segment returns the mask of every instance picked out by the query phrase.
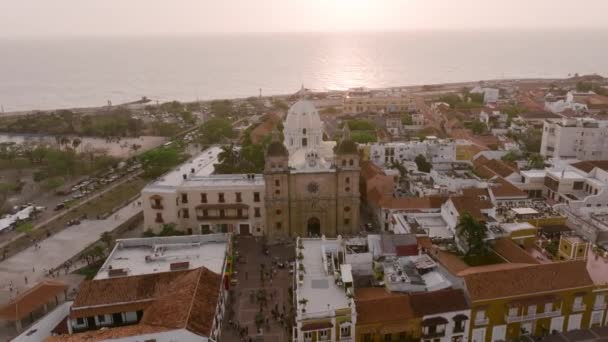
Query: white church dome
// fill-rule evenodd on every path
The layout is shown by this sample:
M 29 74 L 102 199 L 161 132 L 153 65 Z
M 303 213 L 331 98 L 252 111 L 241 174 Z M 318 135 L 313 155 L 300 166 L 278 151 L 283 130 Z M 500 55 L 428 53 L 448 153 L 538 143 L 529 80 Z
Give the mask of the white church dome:
M 300 100 L 293 104 L 288 111 L 284 126 L 285 130 L 300 131 L 304 129 L 317 131 L 322 130 L 322 122 L 318 112 L 312 102 L 308 100 Z

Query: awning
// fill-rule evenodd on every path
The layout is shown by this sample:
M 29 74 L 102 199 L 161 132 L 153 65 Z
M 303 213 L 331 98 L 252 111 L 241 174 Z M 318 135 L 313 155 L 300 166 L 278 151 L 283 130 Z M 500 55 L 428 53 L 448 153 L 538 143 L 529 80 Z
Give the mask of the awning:
M 468 318 L 469 317 L 463 314 L 457 314 L 459 315 L 455 315 L 453 318 L 454 321 L 462 321 L 470 319 Z
M 0 308 L 0 317 L 10 321 L 17 321 L 22 319 L 53 299 L 59 294 L 64 292 L 68 287 L 65 283 L 53 280 L 44 280 L 21 294 L 7 304 Z
M 331 328 L 334 326 L 328 321 L 324 322 L 320 322 L 310 323 L 302 325 L 301 331 L 309 331 L 327 329 Z
M 448 320 L 446 318 L 439 316 L 435 317 L 429 318 L 423 320 L 422 322 L 422 326 L 433 326 L 437 325 L 446 324 L 448 323 Z

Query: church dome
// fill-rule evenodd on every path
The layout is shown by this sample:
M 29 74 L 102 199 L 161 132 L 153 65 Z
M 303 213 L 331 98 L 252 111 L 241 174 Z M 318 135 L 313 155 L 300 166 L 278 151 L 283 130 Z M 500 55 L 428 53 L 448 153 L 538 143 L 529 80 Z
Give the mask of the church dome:
M 349 139 L 341 141 L 337 146 L 336 149 L 336 153 L 339 154 L 357 154 L 358 150 L 357 143 Z
M 269 144 L 267 148 L 267 155 L 270 156 L 289 156 L 288 151 L 287 149 L 282 142 L 276 141 L 274 141 Z
M 300 131 L 304 129 L 318 131 L 322 129 L 322 122 L 318 112 L 312 102 L 308 100 L 300 100 L 293 104 L 288 111 L 284 126 L 286 130 Z

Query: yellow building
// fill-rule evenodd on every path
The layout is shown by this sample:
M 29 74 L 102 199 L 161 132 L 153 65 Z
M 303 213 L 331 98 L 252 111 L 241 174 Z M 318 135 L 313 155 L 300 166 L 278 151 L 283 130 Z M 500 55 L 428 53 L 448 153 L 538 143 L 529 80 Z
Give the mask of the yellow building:
M 568 235 L 562 234 L 560 238 L 558 250 L 558 256 L 559 260 L 586 260 L 589 249 L 590 244 L 577 235 Z
M 512 340 L 524 335 L 539 336 L 547 335 L 554 331 L 565 331 L 588 328 L 590 325 L 591 313 L 597 302 L 594 283 L 586 269 L 584 261 L 567 261 L 544 264 L 501 264 L 463 272 L 463 276 L 472 307 L 472 317 L 469 338 L 471 342 L 487 342 L 501 340 Z M 606 301 L 602 295 L 601 301 Z

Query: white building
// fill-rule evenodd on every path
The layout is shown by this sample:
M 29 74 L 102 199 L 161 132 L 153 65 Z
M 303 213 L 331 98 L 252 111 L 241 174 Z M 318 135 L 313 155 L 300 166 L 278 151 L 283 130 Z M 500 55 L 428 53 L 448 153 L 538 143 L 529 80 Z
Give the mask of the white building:
M 421 324 L 422 328 L 421 337 L 421 342 L 464 342 L 468 341 L 469 328 L 471 319 L 471 312 L 464 291 L 460 289 L 447 289 L 445 290 L 412 294 L 410 299 L 412 307 L 417 316 L 422 318 Z
M 293 342 L 317 341 L 353 342 L 355 337 L 356 315 L 352 269 L 351 264 L 341 264 L 338 260 L 338 255 L 342 250 L 342 238 L 326 239 L 323 235 L 320 239 L 298 238 L 296 242 L 296 252 L 295 295 L 296 311 L 295 324 L 293 328 Z
M 479 94 L 483 94 L 484 96 L 484 103 L 495 103 L 498 101 L 499 97 L 499 89 L 476 86 L 470 92 L 470 93 Z
M 177 228 L 192 234 L 196 234 L 216 232 L 233 232 L 241 234 L 263 235 L 265 223 L 265 207 L 264 203 L 265 183 L 263 175 L 242 174 L 220 175 L 212 175 L 214 164 L 221 149 L 213 146 L 191 161 L 186 163 L 152 183 L 146 186 L 142 191 L 144 219 L 144 227 L 158 233 L 165 224 L 176 224 Z
M 423 155 L 430 162 L 437 163 L 448 162 L 452 162 L 456 160 L 456 145 L 453 140 L 435 139 L 427 139 L 423 141 L 394 142 L 388 143 L 375 143 L 370 145 L 370 158 L 376 165 L 383 166 L 390 166 L 393 162 L 402 163 L 406 161 L 414 161 L 418 155 Z
M 560 113 L 566 110 L 571 110 L 576 112 L 581 111 L 587 111 L 588 107 L 586 103 L 580 102 L 578 100 L 587 96 L 594 95 L 596 94 L 592 92 L 584 93 L 576 93 L 571 91 L 567 93 L 566 98 L 555 99 L 547 98 L 545 102 L 545 109 L 553 113 Z
M 579 118 L 577 119 L 547 120 L 544 123 L 540 154 L 546 157 L 557 159 L 600 160 L 608 159 L 608 121 L 601 121 L 588 118 Z
M 219 341 L 227 294 L 227 260 L 230 236 L 226 234 L 198 235 L 117 240 L 112 252 L 94 279 L 81 284 L 68 316 L 67 325 L 70 336 L 63 335 L 54 337 L 58 341 L 80 339 L 90 341 L 164 341 Z

